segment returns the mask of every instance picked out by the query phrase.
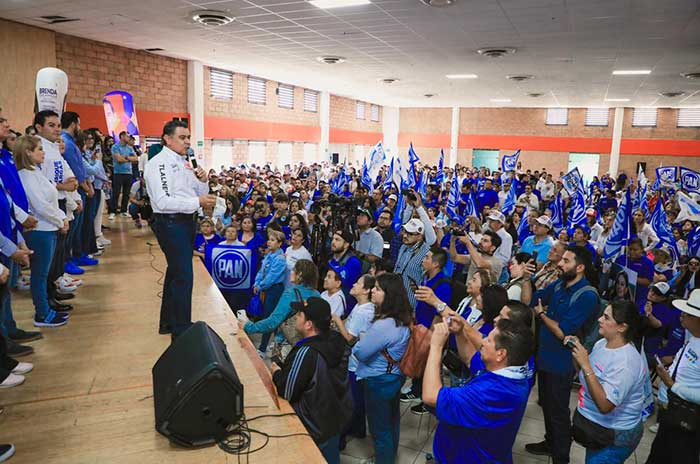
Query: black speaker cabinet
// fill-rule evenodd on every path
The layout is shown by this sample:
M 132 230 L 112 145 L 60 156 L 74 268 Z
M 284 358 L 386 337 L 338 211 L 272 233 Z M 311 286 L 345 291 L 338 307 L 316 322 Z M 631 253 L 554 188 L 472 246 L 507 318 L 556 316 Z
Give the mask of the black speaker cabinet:
M 226 435 L 226 428 L 231 424 L 237 423 L 243 415 L 243 388 L 223 341 L 206 323 L 198 321 L 176 339 L 161 356 L 152 368 L 156 429 L 174 443 L 188 447 L 193 447 L 216 443 Z

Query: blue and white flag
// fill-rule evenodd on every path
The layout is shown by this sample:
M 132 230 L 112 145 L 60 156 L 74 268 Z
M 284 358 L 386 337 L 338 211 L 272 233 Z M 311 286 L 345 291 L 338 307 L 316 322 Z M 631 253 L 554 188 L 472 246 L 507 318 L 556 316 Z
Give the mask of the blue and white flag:
M 673 260 L 674 265 L 679 263 L 679 258 L 680 254 L 674 236 L 673 238 L 672 230 L 668 222 L 666 213 L 663 206 L 663 202 L 659 199 L 656 204 L 651 219 L 650 224 L 652 228 L 657 235 L 660 241 L 656 246 L 656 248 L 660 248 L 665 245 L 668 249 Z M 690 239 L 688 242 L 690 251 Z
M 506 173 L 507 172 L 516 170 L 518 159 L 521 151 L 519 148 L 516 152 L 511 155 L 504 155 L 502 159 L 501 166 L 502 172 Z
M 248 290 L 252 289 L 254 283 L 256 266 L 255 255 L 252 250 L 244 246 L 234 245 L 226 245 L 222 243 L 207 246 L 205 250 L 205 265 L 217 286 L 221 291 Z
M 582 190 L 578 190 L 572 195 L 571 202 L 571 208 L 569 213 L 568 222 L 570 226 L 575 226 L 587 223 L 586 222 L 586 217 L 585 212 L 586 210 L 585 201 Z
M 441 149 L 441 154 L 439 160 L 437 173 L 435 178 L 435 182 L 439 185 L 440 189 L 442 189 L 442 185 L 445 181 L 444 166 L 444 150 Z
M 388 190 L 394 186 L 394 159 L 393 157 L 390 163 L 389 162 L 389 167 L 386 173 L 386 177 L 383 186 L 383 190 Z
M 393 176 L 394 184 L 401 190 L 406 189 L 408 184 L 408 173 L 407 169 L 404 165 L 400 157 L 394 158 L 395 165 L 394 163 Z
M 386 160 L 386 154 L 380 141 L 375 146 L 371 148 L 367 158 L 369 158 L 368 169 L 371 177 L 375 179 L 379 171 Z
M 335 179 L 332 180 L 331 185 L 332 192 L 338 194 L 342 194 L 344 191 L 346 186 L 349 182 L 349 177 L 346 173 L 346 166 L 344 161 L 344 163 Z
M 653 187 L 654 190 L 657 190 L 661 188 L 674 188 L 676 183 L 677 179 L 676 175 L 677 171 L 675 166 L 669 166 L 665 167 L 660 167 L 656 169 L 656 180 Z
M 425 199 L 427 191 L 427 186 L 428 182 L 427 175 L 423 169 L 419 175 L 415 188 L 416 192 L 420 195 L 422 199 Z
M 411 143 L 409 147 L 408 154 L 408 160 L 409 166 L 408 171 L 407 188 L 416 188 L 416 177 L 415 164 L 419 161 L 419 157 L 415 152 Z
M 399 233 L 403 223 L 402 216 L 403 218 L 403 210 L 405 206 L 405 199 L 403 195 L 399 189 L 397 203 L 395 208 L 394 215 L 392 222 L 393 230 L 394 228 L 395 233 Z
M 516 179 L 518 178 L 513 178 L 510 188 L 507 193 L 506 199 L 504 201 L 503 205 L 501 205 L 501 210 L 504 215 L 510 215 L 514 209 L 516 205 L 517 199 L 517 195 L 516 191 L 520 182 Z
M 458 206 L 460 190 L 459 189 L 458 181 L 456 171 L 452 177 L 452 179 L 448 197 L 446 208 L 446 212 L 450 219 L 458 223 L 461 223 L 459 216 Z
M 529 208 L 526 207 L 522 217 L 518 226 L 518 242 L 522 245 L 527 237 L 528 237 L 532 234 L 529 223 Z
M 618 209 L 612 228 L 611 232 L 603 248 L 603 259 L 613 259 L 620 254 L 627 241 L 631 236 L 631 218 L 632 202 L 629 187 Z
M 246 203 L 251 198 L 254 187 L 252 181 L 251 181 L 249 185 L 248 189 L 244 195 L 241 200 L 241 203 Z
M 477 205 L 476 198 L 474 191 L 470 189 L 466 203 L 464 211 L 464 217 L 475 217 L 479 218 L 480 217 L 479 213 L 479 209 Z
M 680 180 L 682 188 L 689 192 L 700 193 L 700 173 L 697 172 L 691 169 L 680 166 L 679 169 Z
M 373 190 L 373 185 L 372 178 L 369 173 L 369 170 L 367 165 L 367 161 L 366 158 L 363 162 L 362 175 L 361 180 L 361 184 L 367 188 L 370 192 Z
M 696 257 L 700 256 L 700 227 L 693 227 L 687 236 L 687 257 Z
M 700 205 L 687 195 L 685 193 L 678 191 L 677 194 L 677 199 L 680 210 L 674 223 L 681 223 L 687 220 L 696 221 L 700 221 Z
M 552 223 L 554 231 L 558 234 L 564 228 L 563 209 L 563 203 L 561 197 L 561 192 L 558 192 L 557 195 L 552 203 Z
M 584 190 L 583 185 L 583 181 L 579 171 L 577 167 L 574 168 L 563 176 L 561 180 L 564 187 L 571 196 L 579 189 Z

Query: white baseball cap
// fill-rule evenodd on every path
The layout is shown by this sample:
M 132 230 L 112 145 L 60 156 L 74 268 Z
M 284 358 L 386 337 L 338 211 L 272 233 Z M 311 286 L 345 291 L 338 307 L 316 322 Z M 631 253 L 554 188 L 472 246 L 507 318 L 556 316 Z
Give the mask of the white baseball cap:
M 700 289 L 694 289 L 690 294 L 688 300 L 677 299 L 672 301 L 672 305 L 678 309 L 692 316 L 696 317 L 700 317 Z
M 664 282 L 658 282 L 654 284 L 649 288 L 655 289 L 661 296 L 667 296 L 670 290 L 670 286 L 668 283 Z
M 552 222 L 550 217 L 546 215 L 542 215 L 536 219 L 536 222 L 550 229 L 552 228 Z
M 405 223 L 402 227 L 406 232 L 410 233 L 414 233 L 423 234 L 424 230 L 424 224 L 420 219 L 414 218 Z
M 390 194 L 388 197 L 388 199 L 393 199 L 394 201 L 398 201 L 398 199 L 396 195 L 394 194 Z
M 497 210 L 491 210 L 488 216 L 487 215 L 487 219 L 499 222 L 502 224 L 506 224 L 506 219 L 503 213 Z

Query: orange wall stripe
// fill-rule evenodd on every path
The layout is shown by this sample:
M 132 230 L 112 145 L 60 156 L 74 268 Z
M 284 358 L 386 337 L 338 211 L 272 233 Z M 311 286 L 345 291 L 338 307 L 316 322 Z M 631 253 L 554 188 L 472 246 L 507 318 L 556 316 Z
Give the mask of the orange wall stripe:
M 398 146 L 409 146 L 410 143 L 417 147 L 434 148 L 442 148 L 450 150 L 451 138 L 450 134 L 430 134 L 408 133 L 399 133 L 398 140 Z
M 579 152 L 602 153 L 609 153 L 611 148 L 612 139 L 606 138 L 557 137 L 531 136 L 512 136 L 490 135 L 460 135 L 458 141 L 459 148 L 493 148 L 502 149 L 563 152 Z
M 164 112 L 141 110 L 137 107 L 136 110 L 139 126 L 140 135 L 145 136 L 160 136 L 165 123 L 176 117 L 181 118 L 189 118 L 189 113 L 184 113 Z M 67 110 L 77 112 L 80 116 L 82 129 L 94 127 L 100 128 L 103 133 L 107 133 L 107 127 L 103 107 L 98 105 L 79 104 L 67 103 Z
M 670 140 L 648 139 L 623 139 L 621 142 L 621 154 L 630 155 L 655 155 L 688 156 L 700 156 L 700 140 Z
M 329 131 L 329 143 L 334 144 L 353 144 L 374 145 L 383 139 L 383 132 L 369 132 L 330 128 Z
M 210 116 L 205 116 L 204 123 L 205 138 L 218 139 L 240 139 L 266 141 L 290 141 L 316 143 L 320 141 L 320 127 L 261 121 L 244 120 Z

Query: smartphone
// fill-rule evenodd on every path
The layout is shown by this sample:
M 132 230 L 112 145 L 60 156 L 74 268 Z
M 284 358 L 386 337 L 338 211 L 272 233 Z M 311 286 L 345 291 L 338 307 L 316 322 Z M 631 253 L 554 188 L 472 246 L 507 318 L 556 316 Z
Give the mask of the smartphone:
M 246 312 L 246 310 L 241 309 L 236 312 L 238 318 L 240 318 L 247 317 Z
M 573 350 L 576 346 L 576 342 L 572 339 L 571 339 L 567 341 L 565 345 L 568 349 Z
M 538 253 L 537 250 L 534 250 L 532 253 L 532 258 L 533 262 L 537 262 Z
M 661 360 L 658 356 L 659 355 L 654 355 L 654 358 L 657 364 L 658 365 L 663 366 L 663 364 Z
M 409 285 L 412 291 L 415 292 L 418 288 L 419 285 L 418 284 L 413 278 L 409 277 Z

